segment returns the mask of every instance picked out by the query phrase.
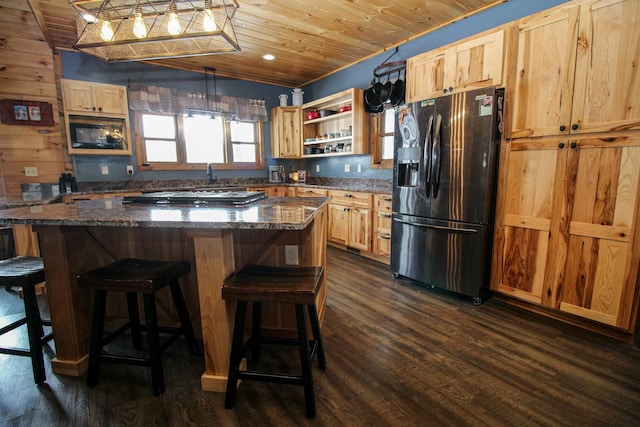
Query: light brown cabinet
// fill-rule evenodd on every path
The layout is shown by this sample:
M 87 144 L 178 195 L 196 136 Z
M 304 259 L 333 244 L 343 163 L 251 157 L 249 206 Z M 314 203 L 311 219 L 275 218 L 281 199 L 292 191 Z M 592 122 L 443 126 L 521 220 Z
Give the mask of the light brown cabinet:
M 369 128 L 368 115 L 364 109 L 363 90 L 352 88 L 302 105 L 303 134 L 302 143 L 303 148 L 302 157 L 318 157 L 363 154 L 369 154 L 368 132 Z M 333 112 L 323 117 L 313 119 L 309 119 L 308 113 L 321 111 Z M 346 111 L 339 111 L 351 107 Z
M 372 243 L 372 252 L 376 255 L 385 257 L 389 257 L 391 252 L 391 229 L 392 199 L 391 195 L 375 194 L 373 198 L 374 211 L 373 226 L 374 233 Z
M 112 114 L 121 115 L 128 114 L 128 105 L 126 91 L 126 87 L 117 85 L 103 84 L 71 80 L 62 80 L 65 111 L 84 114 Z
M 371 219 L 372 205 L 372 196 L 370 193 L 329 190 L 330 197 L 328 227 L 328 240 L 337 243 L 354 248 L 370 252 L 371 250 L 371 231 L 372 223 Z
M 301 107 L 290 106 L 288 107 L 276 107 L 271 110 L 271 138 L 272 156 L 275 158 L 297 158 L 301 156 L 302 133 L 302 124 Z
M 625 136 L 577 137 L 559 137 L 542 140 L 523 139 L 511 142 L 506 151 L 507 164 L 494 249 L 493 290 L 627 331 L 633 328 L 633 308 L 637 298 L 638 264 L 640 260 L 639 200 L 640 196 L 640 134 L 630 134 Z
M 319 188 L 309 187 L 294 187 L 297 197 L 328 197 L 328 190 Z
M 104 84 L 62 79 L 62 91 L 67 140 L 68 154 L 97 155 L 132 155 L 127 94 L 125 86 Z M 75 126 L 85 129 L 103 129 L 108 128 L 112 130 L 105 134 L 85 132 L 84 136 L 74 145 L 73 137 L 78 135 Z M 105 143 L 111 137 L 119 137 L 119 145 Z
M 503 85 L 504 30 L 500 29 L 487 32 L 447 46 L 412 57 L 407 60 L 407 83 L 406 102 L 413 102 L 480 87 Z
M 517 55 L 516 68 L 509 73 L 515 79 L 511 115 L 511 138 L 640 129 L 640 81 L 637 65 L 637 38 L 631 34 L 637 34 L 640 24 L 637 19 L 640 14 L 640 3 L 634 0 L 608 0 L 588 2 L 578 5 L 570 3 L 565 6 L 521 21 L 517 34 Z

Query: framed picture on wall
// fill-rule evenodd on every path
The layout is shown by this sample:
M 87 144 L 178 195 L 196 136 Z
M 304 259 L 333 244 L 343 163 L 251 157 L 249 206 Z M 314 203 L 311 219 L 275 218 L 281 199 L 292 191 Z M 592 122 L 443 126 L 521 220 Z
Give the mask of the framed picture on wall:
M 34 101 L 16 100 L 0 100 L 0 120 L 3 124 L 14 125 L 54 126 L 53 113 L 53 109 L 50 103 Z

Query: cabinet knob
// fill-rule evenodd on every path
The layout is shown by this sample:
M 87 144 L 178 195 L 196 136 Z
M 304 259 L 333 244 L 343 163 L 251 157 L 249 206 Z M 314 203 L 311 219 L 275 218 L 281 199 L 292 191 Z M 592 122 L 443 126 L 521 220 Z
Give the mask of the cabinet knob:
M 446 89 L 447 88 L 443 89 L 443 93 L 445 94 L 449 91 Z
M 344 210 L 345 212 L 349 210 L 349 208 L 345 208 L 347 207 L 343 208 L 343 212 Z
M 565 143 L 563 142 L 562 142 L 558 144 L 558 146 L 561 150 L 562 149 L 565 147 Z
M 453 91 L 453 87 L 449 87 L 449 92 Z
M 561 125 L 559 128 L 560 131 L 563 132 L 566 130 L 566 126 L 565 125 Z
M 570 148 L 575 149 L 577 147 L 577 143 L 575 142 L 571 142 L 570 144 Z
M 578 130 L 579 126 L 578 124 L 574 124 L 571 126 L 572 130 Z
M 92 107 L 92 110 L 95 111 L 96 111 L 96 107 Z

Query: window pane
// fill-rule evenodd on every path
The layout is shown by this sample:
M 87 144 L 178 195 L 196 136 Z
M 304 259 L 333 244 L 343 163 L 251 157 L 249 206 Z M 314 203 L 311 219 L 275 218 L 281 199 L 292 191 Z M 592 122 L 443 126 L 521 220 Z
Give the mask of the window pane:
M 230 124 L 231 137 L 231 141 L 236 142 L 247 142 L 251 143 L 255 142 L 254 124 L 250 122 L 231 121 Z
M 385 110 L 384 123 L 383 133 L 392 133 L 394 132 L 394 128 L 395 110 L 394 108 L 389 108 Z
M 146 160 L 149 162 L 177 162 L 177 157 L 176 142 L 169 140 L 150 140 L 145 140 L 146 156 Z
M 234 162 L 255 162 L 256 158 L 255 145 L 249 144 L 232 144 L 233 150 L 233 158 Z
M 387 136 L 382 138 L 382 150 L 381 159 L 385 160 L 389 159 L 393 159 L 394 140 L 394 136 Z
M 143 114 L 142 119 L 143 133 L 146 138 L 161 138 L 172 139 L 176 138 L 176 133 L 175 120 L 173 116 L 154 115 L 148 114 Z
M 224 163 L 223 124 L 223 118 L 212 119 L 208 116 L 194 116 L 183 120 L 185 139 L 186 159 L 187 163 Z

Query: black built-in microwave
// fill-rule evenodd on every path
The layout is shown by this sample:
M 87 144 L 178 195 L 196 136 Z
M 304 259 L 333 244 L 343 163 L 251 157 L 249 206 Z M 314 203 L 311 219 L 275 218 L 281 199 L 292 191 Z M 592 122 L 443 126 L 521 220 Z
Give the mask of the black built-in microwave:
M 126 142 L 124 138 L 124 120 L 107 118 L 107 119 L 92 119 L 86 120 L 70 120 L 69 127 L 72 148 L 97 149 L 114 149 L 119 150 L 123 149 Z

